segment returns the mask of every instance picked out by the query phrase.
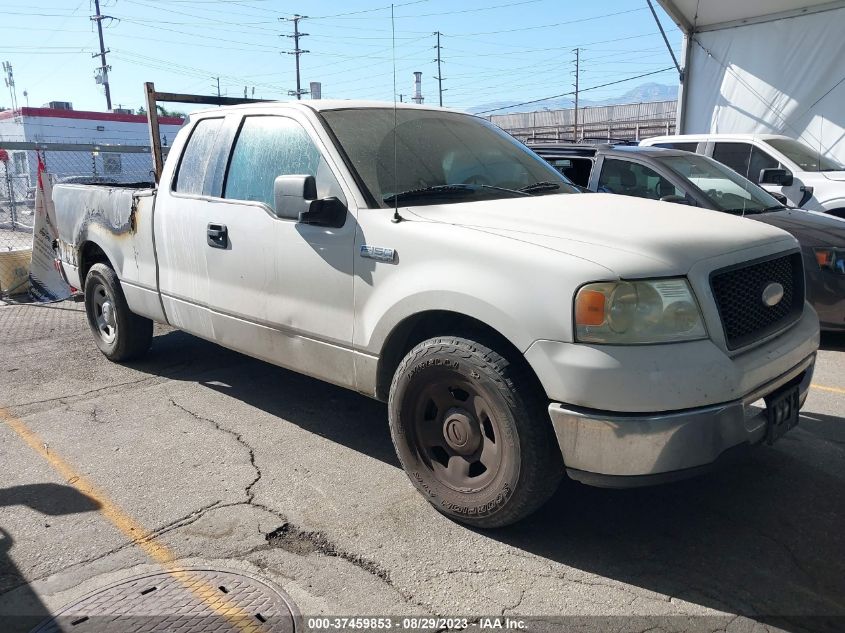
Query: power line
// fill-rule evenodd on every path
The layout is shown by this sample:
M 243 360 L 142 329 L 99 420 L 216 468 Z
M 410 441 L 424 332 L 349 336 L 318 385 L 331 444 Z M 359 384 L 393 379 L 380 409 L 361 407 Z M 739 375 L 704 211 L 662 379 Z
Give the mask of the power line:
M 477 114 L 485 114 L 515 107 L 537 103 L 561 97 L 574 95 L 574 91 L 555 95 L 500 107 L 476 113 Z M 583 89 L 581 92 L 593 90 L 618 84 L 675 69 L 673 67 L 669 67 L 658 70 L 602 84 Z

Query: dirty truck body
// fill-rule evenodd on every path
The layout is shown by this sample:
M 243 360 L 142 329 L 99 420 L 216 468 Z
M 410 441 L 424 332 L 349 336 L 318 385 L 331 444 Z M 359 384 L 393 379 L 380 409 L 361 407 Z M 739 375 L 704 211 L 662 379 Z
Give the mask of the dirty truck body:
M 71 284 L 85 290 L 88 319 L 98 346 L 111 360 L 123 360 L 146 352 L 155 320 L 251 356 L 387 401 L 393 443 L 412 482 L 441 513 L 488 528 L 514 522 L 537 508 L 553 492 L 563 472 L 588 484 L 619 487 L 667 481 L 706 469 L 737 449 L 775 439 L 796 423 L 810 383 L 818 341 L 818 317 L 805 302 L 800 251 L 793 237 L 772 226 L 676 205 L 605 194 L 581 194 L 543 161 L 484 120 L 459 113 L 417 106 L 318 101 L 305 104 L 261 104 L 195 113 L 175 140 L 157 187 L 144 189 L 77 185 L 57 185 L 54 196 L 59 226 L 58 257 Z

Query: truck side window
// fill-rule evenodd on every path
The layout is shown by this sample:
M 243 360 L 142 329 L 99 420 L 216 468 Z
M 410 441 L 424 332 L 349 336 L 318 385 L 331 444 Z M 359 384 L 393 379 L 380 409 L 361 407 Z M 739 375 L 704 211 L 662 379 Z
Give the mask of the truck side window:
M 676 187 L 668 180 L 652 169 L 644 165 L 616 159 L 605 159 L 599 179 L 598 188 L 599 192 L 606 192 L 657 200 L 667 196 L 674 196 L 685 197 L 686 193 Z
M 765 168 L 778 168 L 781 164 L 767 153 L 753 146 L 751 151 L 749 171 L 748 179 L 758 185 L 761 170 Z
M 217 136 L 222 126 L 223 118 L 201 119 L 196 125 L 193 130 L 182 155 L 175 180 L 173 184 L 173 190 L 178 193 L 192 194 L 199 195 L 203 193 L 203 186 L 207 168 Z
M 223 198 L 263 202 L 272 208 L 274 203 L 274 180 L 281 175 L 312 175 L 316 179 L 318 198 L 335 197 L 344 199 L 337 181 L 317 148 L 303 127 L 288 117 L 255 115 L 246 117 L 237 137 L 229 166 L 223 193 Z
M 714 148 L 712 158 L 721 163 L 729 167 L 744 177 L 748 178 L 749 170 L 749 164 L 752 146 L 746 143 L 730 142 L 717 142 Z
M 588 187 L 593 164 L 593 160 L 586 158 L 547 158 L 546 160 L 557 170 L 575 184 L 584 187 Z

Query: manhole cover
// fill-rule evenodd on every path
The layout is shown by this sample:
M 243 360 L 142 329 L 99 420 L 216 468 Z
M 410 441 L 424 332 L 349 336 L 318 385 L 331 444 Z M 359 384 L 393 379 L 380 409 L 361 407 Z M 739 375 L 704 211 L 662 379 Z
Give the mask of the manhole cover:
M 280 590 L 258 579 L 238 573 L 204 569 L 180 569 L 131 578 L 99 590 L 67 607 L 35 628 L 31 633 L 141 633 L 165 631 L 183 633 L 199 632 L 230 633 L 296 633 L 296 609 L 289 597 Z

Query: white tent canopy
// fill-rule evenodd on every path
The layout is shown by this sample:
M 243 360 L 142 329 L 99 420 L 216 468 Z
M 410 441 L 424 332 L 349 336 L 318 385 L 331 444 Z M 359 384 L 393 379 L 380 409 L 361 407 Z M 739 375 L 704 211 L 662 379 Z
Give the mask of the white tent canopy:
M 822 153 L 845 161 L 845 39 L 845 1 L 790 0 L 657 0 L 684 33 L 684 77 L 681 89 L 678 128 L 680 133 L 779 133 L 798 138 Z

